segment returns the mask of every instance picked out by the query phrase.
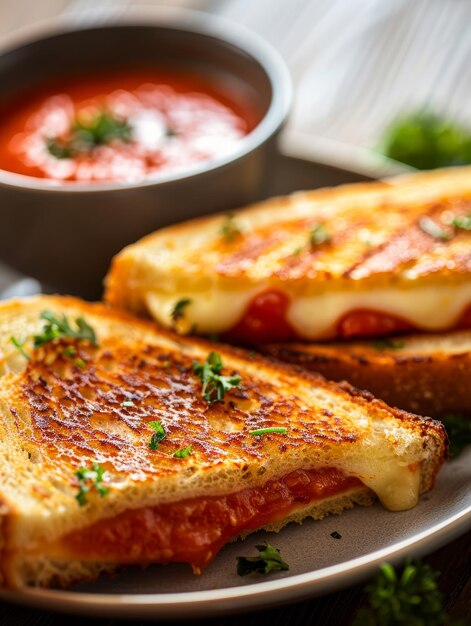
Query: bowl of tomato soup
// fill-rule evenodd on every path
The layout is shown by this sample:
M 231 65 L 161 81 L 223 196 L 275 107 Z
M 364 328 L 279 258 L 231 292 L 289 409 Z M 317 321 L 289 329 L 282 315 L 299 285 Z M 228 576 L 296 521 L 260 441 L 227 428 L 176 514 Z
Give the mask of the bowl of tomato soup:
M 2 213 L 3 239 L 0 258 L 59 290 L 91 297 L 100 296 L 102 279 L 112 256 L 125 245 L 164 225 L 217 211 L 225 211 L 258 199 L 278 134 L 288 114 L 291 92 L 287 70 L 277 54 L 262 39 L 240 27 L 209 15 L 171 9 L 132 12 L 99 25 L 78 28 L 64 23 L 49 23 L 7 38 L 0 47 L 0 204 Z

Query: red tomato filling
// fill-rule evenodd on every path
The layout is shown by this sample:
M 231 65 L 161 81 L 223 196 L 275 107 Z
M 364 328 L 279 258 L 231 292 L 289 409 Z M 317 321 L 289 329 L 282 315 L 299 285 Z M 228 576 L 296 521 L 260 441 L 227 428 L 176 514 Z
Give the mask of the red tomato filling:
M 258 294 L 250 304 L 243 317 L 229 332 L 225 333 L 224 338 L 230 341 L 235 341 L 252 344 L 295 339 L 297 335 L 286 319 L 290 301 L 288 296 L 278 291 L 271 290 Z
M 210 563 L 224 544 L 242 532 L 260 527 L 284 519 L 290 513 L 315 501 L 339 494 L 362 484 L 357 478 L 346 476 L 337 468 L 325 468 L 318 470 L 300 470 L 292 472 L 281 479 L 269 481 L 262 487 L 245 489 L 227 496 L 188 499 L 180 502 L 126 511 L 111 519 L 100 521 L 85 529 L 71 533 L 61 544 L 69 551 L 79 554 L 81 558 L 90 558 L 125 564 L 185 562 L 192 564 L 196 572 Z
M 289 297 L 281 292 L 273 290 L 268 290 L 255 297 L 248 307 L 242 319 L 229 331 L 222 336 L 226 340 L 252 344 L 299 339 L 299 336 L 287 320 L 287 314 L 290 302 Z M 358 309 L 345 314 L 338 322 L 335 329 L 329 334 L 329 338 L 337 338 L 348 339 L 360 337 L 377 337 L 411 331 L 418 328 L 405 319 L 382 312 L 364 309 Z M 455 327 L 460 328 L 471 328 L 471 305 L 466 310 Z

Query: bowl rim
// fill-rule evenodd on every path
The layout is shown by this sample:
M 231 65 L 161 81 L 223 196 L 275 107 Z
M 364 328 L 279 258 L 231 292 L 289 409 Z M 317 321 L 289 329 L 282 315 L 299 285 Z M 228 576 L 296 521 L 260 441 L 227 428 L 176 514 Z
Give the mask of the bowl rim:
M 211 13 L 172 6 L 146 7 L 133 6 L 120 13 L 111 10 L 104 15 L 103 10 L 95 9 L 87 12 L 86 20 L 77 23 L 72 16 L 61 16 L 39 22 L 19 29 L 3 37 L 0 42 L 0 56 L 38 41 L 70 32 L 77 32 L 109 27 L 165 27 L 210 37 L 229 44 L 246 54 L 262 68 L 271 84 L 272 92 L 271 99 L 267 110 L 257 126 L 238 142 L 238 147 L 226 155 L 179 172 L 157 175 L 153 178 L 147 177 L 137 182 L 92 182 L 58 181 L 21 174 L 0 169 L 0 187 L 19 188 L 24 190 L 60 193 L 90 193 L 116 191 L 167 185 L 180 181 L 185 181 L 223 169 L 242 159 L 266 142 L 283 126 L 290 110 L 293 97 L 292 83 L 289 71 L 283 59 L 276 49 L 258 34 L 241 24 Z

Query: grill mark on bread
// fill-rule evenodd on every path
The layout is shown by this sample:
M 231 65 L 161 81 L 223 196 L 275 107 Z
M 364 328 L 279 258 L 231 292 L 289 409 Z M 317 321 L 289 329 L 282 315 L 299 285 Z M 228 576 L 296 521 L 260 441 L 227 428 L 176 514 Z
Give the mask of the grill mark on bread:
M 354 442 L 357 438 L 351 427 L 324 415 L 321 410 L 314 428 L 312 412 L 301 406 L 295 395 L 282 397 L 274 385 L 243 376 L 243 389 L 227 395 L 227 402 L 208 405 L 201 397 L 201 382 L 192 374 L 192 358 L 181 353 L 160 352 L 157 346 L 138 346 L 138 352 L 147 355 L 145 368 L 135 358 L 135 346 L 131 351 L 120 345 L 96 351 L 82 345 L 76 355 L 86 360 L 86 368 L 75 367 L 63 353 L 65 344 L 61 343 L 44 347 L 42 357 L 29 362 L 21 378 L 21 390 L 31 414 L 31 424 L 18 422 L 20 434 L 33 444 L 46 448 L 52 464 L 63 469 L 64 460 L 60 451 L 67 447 L 71 469 L 80 465 L 94 453 L 102 464 L 119 472 L 132 471 L 155 474 L 181 471 L 171 456 L 176 449 L 190 445 L 194 448 L 193 460 L 200 462 L 212 462 L 229 458 L 259 458 L 265 448 L 266 439 L 250 437 L 248 430 L 269 426 L 290 424 L 284 444 L 295 447 L 305 443 L 321 445 L 325 442 Z M 168 435 L 155 452 L 150 450 L 148 442 L 152 433 L 147 423 L 154 420 L 162 421 Z M 172 360 L 172 366 L 162 368 L 161 361 L 163 356 Z M 125 399 L 134 401 L 135 406 L 128 408 L 120 406 Z M 108 362 L 111 358 L 114 366 L 110 371 Z

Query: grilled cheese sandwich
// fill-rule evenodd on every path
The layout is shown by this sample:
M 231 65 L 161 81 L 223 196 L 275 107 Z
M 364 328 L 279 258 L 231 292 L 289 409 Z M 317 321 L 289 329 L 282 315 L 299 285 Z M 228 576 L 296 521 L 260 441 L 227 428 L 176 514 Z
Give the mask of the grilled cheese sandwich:
M 261 528 L 280 529 L 284 524 L 310 516 L 318 519 L 354 505 L 370 503 L 375 494 L 390 510 L 405 510 L 415 505 L 420 493 L 429 490 L 446 455 L 446 435 L 440 423 L 393 409 L 348 385 L 326 382 L 322 377 L 278 364 L 241 350 L 196 339 L 187 339 L 103 306 L 63 297 L 46 296 L 0 304 L 0 578 L 4 587 L 66 585 L 91 578 L 124 564 L 187 562 L 198 572 L 208 565 L 225 542 Z M 211 370 L 219 386 L 211 387 Z M 48 327 L 46 320 L 58 320 Z
M 432 331 L 471 326 L 471 166 L 410 175 L 385 182 L 351 185 L 309 192 L 299 192 L 284 198 L 275 198 L 237 212 L 231 216 L 212 216 L 165 228 L 124 249 L 114 260 L 106 281 L 106 300 L 115 307 L 151 316 L 164 326 L 175 326 L 172 311 L 181 299 L 189 301 L 180 331 L 187 332 L 192 329 L 204 334 L 218 333 L 232 340 L 254 343 L 292 339 L 328 339 L 383 335 L 415 329 Z

